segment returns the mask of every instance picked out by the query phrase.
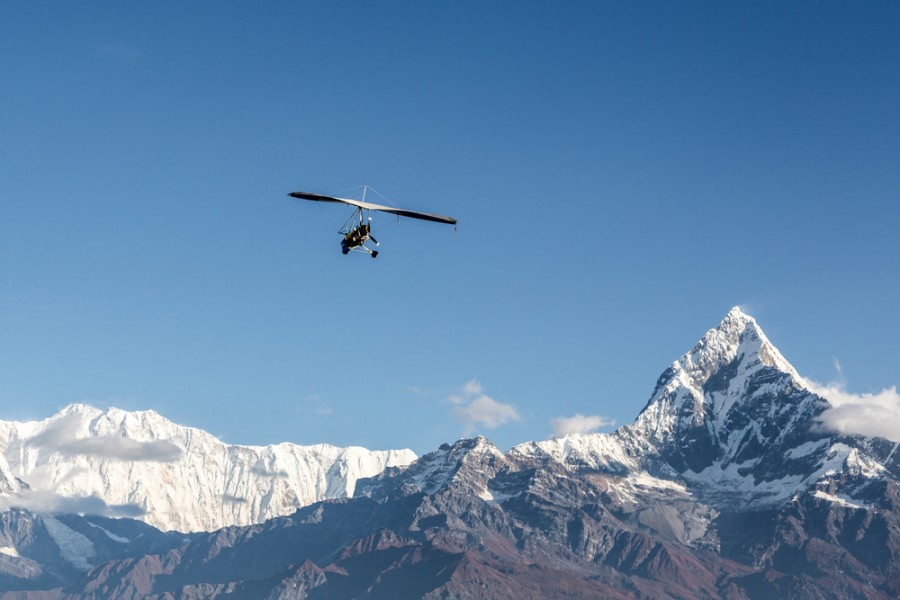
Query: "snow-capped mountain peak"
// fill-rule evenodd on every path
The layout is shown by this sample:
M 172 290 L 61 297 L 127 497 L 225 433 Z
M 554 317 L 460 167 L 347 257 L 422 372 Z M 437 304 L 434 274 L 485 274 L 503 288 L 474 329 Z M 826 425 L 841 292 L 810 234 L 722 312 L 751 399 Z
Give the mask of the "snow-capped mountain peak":
M 661 374 L 648 402 L 635 421 L 611 434 L 574 435 L 520 446 L 513 450 L 526 456 L 543 452 L 569 465 L 581 465 L 611 474 L 644 473 L 656 478 L 679 480 L 714 502 L 762 504 L 788 501 L 796 491 L 810 488 L 837 474 L 869 480 L 882 474 L 894 445 L 852 441 L 837 437 L 822 427 L 818 417 L 829 406 L 826 400 L 817 395 L 770 341 L 754 319 L 739 308 L 733 308 L 719 324 Z
M 750 389 L 763 381 L 769 384 L 789 388 L 807 388 L 805 382 L 767 337 L 752 317 L 735 306 L 716 328 L 710 329 L 694 347 L 670 365 L 658 380 L 654 392 L 633 427 L 641 430 L 645 436 L 662 444 L 678 431 L 683 431 L 705 425 L 715 434 L 724 428 L 736 402 L 741 403 L 763 396 Z
M 75 512 L 136 517 L 163 530 L 208 531 L 230 525 L 247 525 L 290 513 L 298 508 L 323 499 L 353 496 L 357 479 L 378 474 L 386 467 L 410 464 L 417 456 L 410 450 L 373 451 L 356 447 L 339 448 L 325 444 L 302 446 L 286 443 L 261 447 L 225 444 L 205 431 L 176 424 L 151 410 L 131 412 L 113 408 L 102 409 L 74 403 L 47 419 L 23 423 L 0 421 L 0 453 L 9 467 L 0 466 L 0 492 L 0 507 L 20 506 L 40 512 Z
M 506 457 L 491 441 L 481 435 L 470 439 L 462 439 L 452 444 L 443 444 L 436 451 L 426 454 L 404 469 L 398 478 L 398 471 L 389 469 L 369 482 L 365 483 L 357 495 L 379 495 L 385 491 L 379 489 L 385 479 L 397 477 L 391 486 L 402 487 L 412 493 L 420 491 L 431 495 L 452 486 L 457 482 L 465 480 L 469 486 L 473 480 L 484 482 L 486 474 L 494 471 L 506 462 Z
M 731 473 L 730 481 L 749 477 L 754 487 L 764 479 L 771 481 L 810 459 L 789 453 L 795 446 L 819 443 L 826 434 L 813 427 L 816 418 L 828 405 L 809 390 L 804 380 L 768 339 L 755 320 L 738 308 L 733 308 L 717 328 L 709 330 L 693 348 L 670 366 L 660 378 L 650 400 L 633 425 L 622 428 L 621 433 L 631 447 L 644 447 L 644 456 L 655 456 L 661 473 L 668 471 L 689 478 L 722 480 L 726 473 Z
M 678 377 L 680 382 L 696 389 L 702 388 L 707 381 L 721 369 L 737 360 L 744 363 L 745 368 L 770 367 L 789 375 L 797 382 L 801 382 L 802 378 L 766 336 L 753 317 L 746 314 L 738 307 L 733 307 L 717 327 L 710 329 L 694 347 L 672 364 L 670 368 Z

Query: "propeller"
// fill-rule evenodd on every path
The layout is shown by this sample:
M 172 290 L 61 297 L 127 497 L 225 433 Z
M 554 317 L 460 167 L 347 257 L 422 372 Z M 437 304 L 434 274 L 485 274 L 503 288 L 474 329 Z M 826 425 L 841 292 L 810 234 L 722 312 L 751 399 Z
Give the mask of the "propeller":
M 369 239 L 371 239 L 373 243 L 374 242 L 376 246 L 380 245 L 378 241 L 371 235 L 371 227 L 372 217 L 368 217 L 369 225 Z

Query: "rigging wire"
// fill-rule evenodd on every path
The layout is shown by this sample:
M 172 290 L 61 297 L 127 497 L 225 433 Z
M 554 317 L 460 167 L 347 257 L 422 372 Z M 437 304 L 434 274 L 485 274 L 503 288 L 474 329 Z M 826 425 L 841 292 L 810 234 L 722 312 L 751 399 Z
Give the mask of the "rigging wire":
M 379 192 L 371 186 L 367 186 L 369 190 L 370 190 L 385 202 L 395 208 L 401 208 L 395 204 L 388 198 Z M 401 216 L 397 215 L 395 220 L 388 224 L 387 223 L 379 226 L 378 228 L 373 230 L 373 232 L 382 230 L 386 227 L 399 225 Z
M 401 208 L 395 204 L 389 199 L 385 196 L 370 186 L 365 186 L 374 193 L 380 198 L 389 204 L 394 208 L 399 208 L 397 209 Z
M 366 184 L 362 184 L 337 192 L 334 196 L 350 195 L 349 192 L 356 192 L 352 195 L 361 196 L 361 201 L 366 202 L 366 193 L 370 191 L 376 195 L 382 200 L 394 208 L 400 208 L 388 198 L 372 187 Z M 360 209 L 354 209 L 341 228 L 338 233 L 344 235 L 354 228 L 357 224 L 357 218 L 360 213 Z M 395 220 L 389 223 L 385 223 L 371 229 L 371 234 L 382 230 L 389 226 L 395 226 L 400 224 L 400 217 L 398 214 Z M 358 199 L 351 196 L 352 199 Z
M 350 232 L 356 225 L 358 221 L 359 209 L 354 209 L 350 215 L 346 220 L 342 226 L 338 233 L 344 235 Z
M 373 233 L 381 231 L 386 228 L 390 226 L 394 226 L 399 225 L 399 216 L 396 221 L 392 221 L 388 223 L 383 224 L 378 227 L 373 229 L 372 232 Z
M 352 196 L 361 197 L 361 201 L 365 202 L 367 192 L 372 192 L 381 200 L 392 207 L 399 209 L 400 207 L 394 203 L 388 198 L 373 187 L 366 184 L 362 184 L 337 192 L 335 195 L 339 197 L 346 195 L 355 200 Z M 353 229 L 357 224 L 357 219 L 364 209 L 355 209 L 346 220 L 338 233 L 344 235 Z M 397 215 L 395 220 L 380 225 L 376 228 L 371 228 L 371 234 L 380 231 L 390 226 L 395 226 L 400 224 L 400 215 Z
M 359 189 L 362 188 L 366 187 L 364 183 L 360 185 L 354 186 L 350 188 L 340 191 L 335 194 L 336 196 L 340 196 Z

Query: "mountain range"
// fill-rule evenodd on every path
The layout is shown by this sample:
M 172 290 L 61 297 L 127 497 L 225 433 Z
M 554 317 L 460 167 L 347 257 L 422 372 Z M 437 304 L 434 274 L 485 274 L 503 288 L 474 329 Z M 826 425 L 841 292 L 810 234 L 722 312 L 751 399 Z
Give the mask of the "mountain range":
M 900 457 L 892 440 L 831 432 L 822 418 L 832 407 L 771 344 L 754 319 L 734 308 L 722 322 L 661 374 L 637 420 L 611 433 L 581 434 L 522 444 L 504 453 L 485 438 L 463 439 L 418 458 L 399 452 L 333 488 L 323 483 L 289 509 L 283 500 L 277 506 L 281 514 L 263 521 L 261 507 L 247 513 L 254 523 L 213 529 L 208 516 L 184 516 L 184 523 L 206 524 L 186 534 L 152 528 L 160 496 L 168 497 L 165 510 L 179 506 L 180 491 L 109 494 L 107 490 L 140 480 L 112 468 L 157 470 L 170 476 L 153 480 L 177 487 L 171 468 L 184 463 L 213 475 L 192 474 L 197 497 L 220 500 L 229 494 L 256 508 L 269 505 L 254 498 L 258 488 L 236 480 L 262 462 L 260 477 L 280 480 L 287 461 L 259 449 L 236 451 L 234 458 L 193 463 L 191 438 L 207 435 L 193 429 L 186 439 L 148 425 L 122 428 L 124 423 L 162 420 L 157 414 L 97 412 L 85 420 L 86 407 L 71 407 L 46 422 L 1 426 L 0 497 L 11 508 L 0 515 L 0 589 L 17 598 L 473 598 L 900 598 Z M 37 481 L 51 481 L 54 498 L 93 498 L 102 510 L 133 510 L 142 520 L 73 514 L 12 501 L 40 496 Z M 101 472 L 117 485 L 96 483 L 97 473 L 83 475 L 85 482 L 68 488 L 63 463 Z M 197 504 L 197 514 L 216 513 L 212 500 Z M 98 447 L 114 446 L 116 457 L 98 459 Z M 145 451 L 155 455 L 156 461 L 134 460 Z M 131 442 L 149 445 L 133 456 Z M 311 472 L 329 474 L 330 467 L 312 467 Z M 34 449 L 54 443 L 54 451 Z
M 232 525 L 248 525 L 294 512 L 297 508 L 325 499 L 353 496 L 356 480 L 380 473 L 385 467 L 406 465 L 417 458 L 411 450 L 372 451 L 358 447 L 341 448 L 325 444 L 302 446 L 286 443 L 261 447 L 226 444 L 202 430 L 177 425 L 153 411 L 128 412 L 113 408 L 103 410 L 75 403 L 46 420 L 25 423 L 0 421 L 0 493 L 0 506 L 28 508 L 36 512 L 100 514 L 104 516 L 137 518 L 161 530 L 186 532 L 209 531 Z

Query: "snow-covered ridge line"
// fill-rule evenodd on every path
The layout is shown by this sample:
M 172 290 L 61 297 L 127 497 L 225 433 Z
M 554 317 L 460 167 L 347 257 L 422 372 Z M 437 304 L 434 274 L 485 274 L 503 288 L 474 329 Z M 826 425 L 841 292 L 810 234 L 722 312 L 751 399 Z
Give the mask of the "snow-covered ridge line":
M 203 430 L 177 425 L 151 410 L 130 412 L 114 408 L 102 409 L 74 403 L 46 420 L 26 422 L 0 421 L 0 508 L 19 506 L 42 512 L 76 512 L 135 517 L 163 530 L 208 531 L 231 525 L 247 525 L 291 513 L 298 508 L 324 499 L 352 496 L 357 479 L 376 475 L 389 466 L 404 466 L 417 458 L 411 450 L 372 451 L 359 447 L 342 448 L 324 444 L 307 446 L 285 443 L 263 446 L 228 445 Z
M 878 480 L 900 475 L 900 453 L 887 440 L 838 435 L 824 429 L 819 418 L 829 403 L 812 390 L 767 338 L 753 319 L 737 308 L 661 374 L 647 404 L 634 422 L 611 433 L 579 434 L 518 445 L 505 455 L 482 437 L 446 445 L 418 460 L 410 450 L 371 451 L 357 447 L 339 448 L 325 444 L 304 447 L 288 443 L 264 446 L 228 445 L 202 430 L 176 425 L 152 411 L 131 412 L 73 404 L 47 420 L 22 423 L 0 421 L 0 509 L 18 505 L 37 511 L 132 516 L 165 530 L 196 531 L 260 522 L 324 499 L 365 495 L 382 498 L 392 486 L 429 495 L 461 485 L 486 501 L 502 502 L 515 496 L 517 483 L 499 471 L 546 457 L 570 468 L 573 478 L 587 469 L 605 481 L 610 494 L 623 503 L 652 489 L 661 493 L 690 495 L 716 506 L 769 506 L 789 501 L 798 492 L 816 490 L 852 505 L 866 506 Z
M 866 504 L 853 495 L 865 493 L 865 483 L 900 470 L 889 445 L 842 437 L 826 430 L 818 417 L 830 406 L 770 342 L 754 319 L 736 307 L 729 312 L 719 326 L 708 331 L 689 351 L 671 364 L 660 376 L 648 402 L 635 421 L 611 433 L 579 434 L 516 446 L 512 452 L 528 455 L 543 453 L 567 465 L 621 475 L 649 475 L 686 484 L 695 493 L 728 505 L 766 505 L 788 502 L 797 491 L 809 490 L 834 478 L 843 478 L 849 490 L 842 498 Z M 853 478 L 858 484 L 846 483 Z

